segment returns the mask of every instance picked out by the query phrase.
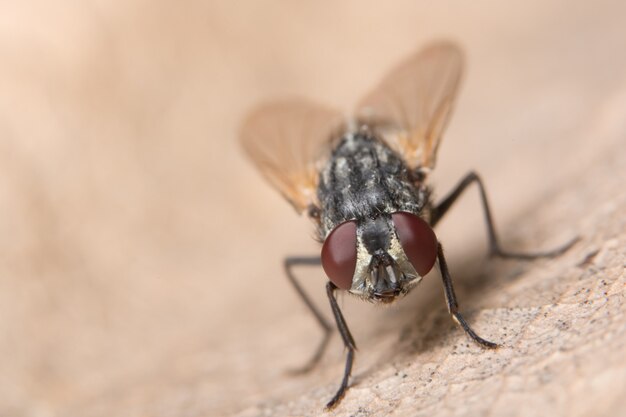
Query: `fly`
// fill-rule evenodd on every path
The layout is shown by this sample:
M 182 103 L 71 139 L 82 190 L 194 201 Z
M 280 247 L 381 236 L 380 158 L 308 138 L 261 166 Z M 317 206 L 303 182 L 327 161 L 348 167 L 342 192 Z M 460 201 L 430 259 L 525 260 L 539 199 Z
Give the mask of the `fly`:
M 406 295 L 437 263 L 442 277 L 445 297 L 450 314 L 472 340 L 487 349 L 499 346 L 477 335 L 461 315 L 442 247 L 433 228 L 468 186 L 475 183 L 479 188 L 488 234 L 490 255 L 505 258 L 530 259 L 559 255 L 571 247 L 575 240 L 555 250 L 530 254 L 504 251 L 500 246 L 483 184 L 479 176 L 470 171 L 442 201 L 433 203 L 427 177 L 434 167 L 438 147 L 452 111 L 462 74 L 463 54 L 454 43 L 437 41 L 414 54 L 390 72 L 357 106 L 353 117 L 347 119 L 337 110 L 302 99 L 293 99 L 267 103 L 254 110 L 243 123 L 241 139 L 244 150 L 262 174 L 300 214 L 306 214 L 315 224 L 318 238 L 322 245 L 320 257 L 287 257 L 284 262 L 286 275 L 323 330 L 323 337 L 315 353 L 300 371 L 310 371 L 319 362 L 328 344 L 332 327 L 300 285 L 293 272 L 295 266 L 321 265 L 328 278 L 326 290 L 335 322 L 347 351 L 345 368 L 339 388 L 326 406 L 329 410 L 341 401 L 348 387 L 356 346 L 336 299 L 336 291 L 344 291 L 374 303 L 390 303 Z

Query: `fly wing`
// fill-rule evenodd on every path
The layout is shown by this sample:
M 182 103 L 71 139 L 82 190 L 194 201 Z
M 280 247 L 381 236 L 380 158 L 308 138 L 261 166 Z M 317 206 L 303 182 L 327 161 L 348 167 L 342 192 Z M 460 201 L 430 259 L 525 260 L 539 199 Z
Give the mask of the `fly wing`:
M 403 155 L 410 168 L 430 170 L 434 167 L 437 149 L 451 113 L 462 74 L 463 62 L 463 55 L 458 46 L 449 42 L 438 42 L 430 45 L 411 56 L 390 72 L 374 90 L 362 100 L 357 109 L 357 117 L 378 131 L 387 143 Z
M 294 99 L 267 103 L 252 111 L 244 121 L 240 134 L 240 139 L 244 150 L 263 176 L 286 198 L 300 214 L 312 205 L 317 205 L 316 194 L 319 165 L 330 153 L 330 146 L 334 135 L 343 124 L 344 119 L 341 113 L 332 109 L 302 99 Z

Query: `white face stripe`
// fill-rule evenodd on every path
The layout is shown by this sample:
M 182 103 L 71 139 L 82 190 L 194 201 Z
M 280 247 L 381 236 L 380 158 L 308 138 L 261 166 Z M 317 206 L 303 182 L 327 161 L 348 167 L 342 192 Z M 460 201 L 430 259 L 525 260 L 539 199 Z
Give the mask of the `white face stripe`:
M 397 279 L 394 268 L 390 266 L 387 266 L 386 269 L 389 276 L 391 282 L 395 284 L 396 282 L 397 284 Z

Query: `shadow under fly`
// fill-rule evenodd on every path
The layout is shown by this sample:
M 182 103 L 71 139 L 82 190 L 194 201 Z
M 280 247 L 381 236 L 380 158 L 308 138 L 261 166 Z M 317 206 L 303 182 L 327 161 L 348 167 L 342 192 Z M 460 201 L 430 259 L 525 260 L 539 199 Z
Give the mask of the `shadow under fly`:
M 499 243 L 483 183 L 475 172 L 468 173 L 444 199 L 436 203 L 431 200 L 427 177 L 434 167 L 438 147 L 452 110 L 462 73 L 464 55 L 457 46 L 448 42 L 437 42 L 414 54 L 394 69 L 357 105 L 354 117 L 346 119 L 339 111 L 301 99 L 286 100 L 268 103 L 253 111 L 244 122 L 241 132 L 243 148 L 265 178 L 288 200 L 298 213 L 305 214 L 314 222 L 322 247 L 320 256 L 287 258 L 284 263 L 286 275 L 323 330 L 323 336 L 315 353 L 300 371 L 305 372 L 315 368 L 328 345 L 332 327 L 300 285 L 293 271 L 293 267 L 321 265 L 327 276 L 326 291 L 335 322 L 347 351 L 344 374 L 337 392 L 326 405 L 329 409 L 337 405 L 346 393 L 352 368 L 356 346 L 336 299 L 337 290 L 345 291 L 373 303 L 390 303 L 407 294 L 437 264 L 442 278 L 445 297 L 450 314 L 472 340 L 486 348 L 496 348 L 497 344 L 478 336 L 460 313 L 442 245 L 432 230 L 470 184 L 478 185 L 487 228 L 490 254 L 504 258 L 531 259 L 558 255 L 570 248 L 575 240 L 553 251 L 529 254 L 504 251 Z

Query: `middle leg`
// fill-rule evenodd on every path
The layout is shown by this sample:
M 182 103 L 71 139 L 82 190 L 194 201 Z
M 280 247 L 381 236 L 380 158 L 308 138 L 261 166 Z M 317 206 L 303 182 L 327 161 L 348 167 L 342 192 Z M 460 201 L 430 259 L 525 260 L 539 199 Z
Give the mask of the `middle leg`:
M 296 278 L 292 270 L 293 266 L 318 266 L 322 264 L 319 256 L 311 256 L 309 257 L 287 257 L 284 261 L 284 266 L 287 277 L 302 300 L 316 319 L 323 331 L 323 336 L 313 356 L 307 361 L 305 365 L 297 369 L 291 370 L 291 374 L 302 374 L 311 371 L 320 361 L 328 345 L 332 332 L 331 326 L 305 291 Z
M 472 171 L 464 177 L 458 185 L 433 209 L 431 221 L 431 226 L 435 226 L 438 222 L 468 186 L 475 182 L 478 185 L 486 223 L 488 235 L 490 255 L 505 258 L 529 260 L 544 257 L 552 257 L 560 255 L 572 247 L 578 241 L 578 237 L 564 245 L 553 250 L 534 253 L 522 253 L 506 251 L 501 248 L 496 231 L 494 222 L 483 183 L 478 175 Z

